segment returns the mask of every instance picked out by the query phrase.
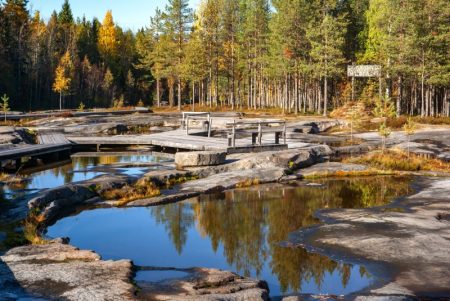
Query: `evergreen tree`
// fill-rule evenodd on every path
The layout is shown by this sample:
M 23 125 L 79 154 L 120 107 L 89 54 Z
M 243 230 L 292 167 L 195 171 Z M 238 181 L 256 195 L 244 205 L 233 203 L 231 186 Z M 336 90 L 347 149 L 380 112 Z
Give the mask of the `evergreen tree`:
M 307 35 L 311 44 L 311 57 L 315 64 L 315 70 L 316 74 L 319 78 L 323 78 L 323 115 L 327 117 L 328 107 L 328 92 L 329 86 L 328 82 L 329 78 L 333 78 L 338 76 L 343 73 L 345 60 L 343 49 L 345 41 L 346 25 L 345 20 L 340 16 L 334 16 L 333 11 L 335 8 L 334 3 L 325 3 L 325 5 L 321 7 L 322 15 L 317 21 L 312 21 L 309 26 Z M 319 104 L 318 114 L 321 110 L 320 105 Z
M 174 69 L 178 87 L 178 109 L 181 110 L 181 106 L 182 98 L 181 100 L 182 91 L 181 72 L 183 60 L 185 55 L 184 50 L 185 42 L 188 36 L 193 19 L 192 15 L 192 11 L 188 6 L 188 0 L 170 0 L 166 7 L 165 20 L 165 26 L 168 34 L 177 45 L 177 50 L 174 58 L 176 61 Z
M 62 6 L 62 8 L 58 15 L 58 22 L 61 24 L 69 25 L 74 23 L 73 15 L 71 9 L 70 5 L 68 0 L 65 0 Z

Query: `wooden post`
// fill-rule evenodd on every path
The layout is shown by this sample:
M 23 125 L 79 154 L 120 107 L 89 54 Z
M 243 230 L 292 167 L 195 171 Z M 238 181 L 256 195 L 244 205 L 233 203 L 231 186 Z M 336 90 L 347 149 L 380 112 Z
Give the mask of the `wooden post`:
M 258 143 L 260 147 L 262 144 L 262 128 L 260 120 L 258 123 Z
M 208 113 L 208 137 L 212 136 L 211 135 L 212 117 L 211 119 L 210 113 Z
M 235 146 L 235 138 L 236 134 L 235 125 L 235 120 L 233 120 L 232 135 L 232 145 L 234 149 Z
M 383 99 L 382 94 L 382 78 L 380 75 L 379 80 L 379 93 L 380 101 Z
M 286 144 L 286 121 L 284 121 L 283 132 L 283 139 L 285 146 Z
M 18 169 L 21 167 L 22 163 L 22 159 L 20 158 L 19 158 L 15 160 L 15 168 Z
M 355 99 L 355 78 L 353 75 L 351 82 L 351 87 L 352 85 L 351 90 L 352 90 L 351 93 L 351 97 L 352 103 Z
M 189 135 L 189 116 L 186 116 L 185 121 L 186 135 Z

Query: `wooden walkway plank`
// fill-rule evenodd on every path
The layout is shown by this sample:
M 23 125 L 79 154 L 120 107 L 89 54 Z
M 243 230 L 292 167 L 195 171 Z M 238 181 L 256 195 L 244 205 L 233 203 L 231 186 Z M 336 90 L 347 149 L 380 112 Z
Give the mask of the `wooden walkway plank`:
M 193 134 L 187 136 L 184 130 L 180 129 L 176 130 L 153 134 L 135 135 L 122 135 L 99 137 L 69 137 L 69 140 L 76 144 L 87 145 L 150 145 L 180 149 L 184 149 L 197 151 L 210 150 L 216 150 L 227 151 L 229 148 L 227 138 L 201 136 Z M 274 146 L 280 147 L 280 145 L 275 145 L 273 134 L 267 133 L 262 136 L 263 145 L 262 148 L 270 150 Z M 235 144 L 237 148 L 258 148 L 257 146 L 253 146 L 251 142 L 251 137 L 237 139 Z
M 40 144 L 38 145 L 27 145 L 15 147 L 11 149 L 5 150 L 0 151 L 0 160 L 10 160 L 19 159 L 23 157 L 30 157 L 43 155 L 65 151 L 71 150 L 71 144 Z

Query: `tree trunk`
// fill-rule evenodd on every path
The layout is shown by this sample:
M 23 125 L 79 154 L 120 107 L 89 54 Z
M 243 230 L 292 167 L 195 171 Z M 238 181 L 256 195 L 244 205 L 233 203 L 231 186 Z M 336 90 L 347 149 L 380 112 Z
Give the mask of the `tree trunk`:
M 195 81 L 193 81 L 192 84 L 192 111 L 195 111 Z
M 178 88 L 177 86 L 178 90 L 178 111 L 181 111 L 181 79 L 178 79 Z
M 160 80 L 161 79 L 157 78 L 157 106 L 160 107 Z
M 328 98 L 328 80 L 327 76 L 325 76 L 324 81 L 324 99 L 323 116 L 327 117 L 325 116 L 327 116 Z
M 401 114 L 401 110 L 402 96 L 403 91 L 402 90 L 402 85 L 403 85 L 402 81 L 402 77 L 400 75 L 398 78 L 398 94 L 396 108 L 396 115 L 398 118 Z

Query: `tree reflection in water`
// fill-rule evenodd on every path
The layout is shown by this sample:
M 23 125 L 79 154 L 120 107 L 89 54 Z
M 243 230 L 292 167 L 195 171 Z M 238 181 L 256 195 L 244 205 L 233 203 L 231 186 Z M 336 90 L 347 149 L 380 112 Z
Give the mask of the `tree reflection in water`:
M 326 273 L 338 272 L 343 286 L 346 287 L 351 275 L 352 265 L 338 263 L 324 256 L 310 253 L 301 248 L 283 247 L 278 244 L 287 239 L 288 234 L 302 227 L 309 226 L 319 222 L 313 215 L 317 210 L 323 208 L 363 208 L 386 204 L 397 196 L 408 194 L 410 180 L 406 178 L 384 177 L 374 177 L 372 178 L 354 178 L 316 181 L 324 186 L 307 186 L 263 185 L 250 188 L 232 190 L 218 194 L 206 195 L 181 203 L 155 207 L 149 209 L 158 222 L 164 225 L 166 230 L 179 254 L 187 240 L 188 229 L 195 225 L 203 237 L 209 237 L 215 253 L 223 245 L 224 256 L 229 264 L 236 272 L 245 276 L 259 276 L 264 265 L 267 261 L 272 272 L 278 279 L 282 292 L 291 291 L 302 291 L 301 283 L 313 280 L 320 289 Z M 360 271 L 361 277 L 368 276 L 367 271 L 361 267 Z

